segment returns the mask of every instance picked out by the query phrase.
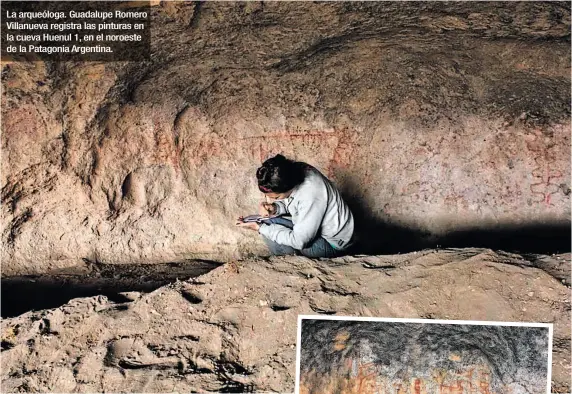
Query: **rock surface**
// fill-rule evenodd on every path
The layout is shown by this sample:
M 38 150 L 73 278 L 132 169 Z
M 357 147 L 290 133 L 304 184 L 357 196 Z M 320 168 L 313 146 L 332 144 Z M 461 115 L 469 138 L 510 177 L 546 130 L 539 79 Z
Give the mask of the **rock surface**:
M 234 217 L 252 212 L 259 198 L 254 182 L 254 169 L 266 156 L 280 152 L 318 166 L 338 184 L 352 205 L 364 234 L 377 234 L 364 239 L 369 254 L 442 245 L 491 247 L 490 242 L 517 240 L 514 250 L 553 243 L 570 246 L 570 3 L 561 2 L 325 2 L 164 2 L 153 2 L 151 56 L 148 62 L 82 63 L 14 63 L 2 65 L 2 156 L 1 160 L 3 275 L 42 273 L 88 261 L 96 263 L 160 263 L 196 258 L 223 260 L 266 252 L 257 236 L 233 228 Z M 447 235 L 461 230 L 470 232 L 447 243 Z
M 238 392 L 252 391 L 290 392 L 294 390 L 295 368 L 296 323 L 298 314 L 372 316 L 439 319 L 541 322 L 554 323 L 552 386 L 554 392 L 570 392 L 570 289 L 561 282 L 570 276 L 570 254 L 527 261 L 522 256 L 483 249 L 446 249 L 387 256 L 351 257 L 317 261 L 301 257 L 279 257 L 231 262 L 197 278 L 176 282 L 147 294 L 130 292 L 128 301 L 119 304 L 102 297 L 75 299 L 59 308 L 28 313 L 2 321 L 2 386 L 5 391 L 70 392 L 74 391 L 179 392 L 207 391 Z M 542 270 L 549 266 L 552 272 L 562 272 L 560 279 Z
M 400 392 L 425 393 L 475 393 L 546 394 L 549 381 L 548 375 L 549 353 L 549 327 L 530 327 L 457 324 L 437 324 L 409 322 L 352 321 L 304 319 L 301 327 L 300 394 L 320 393 L 327 394 L 368 394 Z

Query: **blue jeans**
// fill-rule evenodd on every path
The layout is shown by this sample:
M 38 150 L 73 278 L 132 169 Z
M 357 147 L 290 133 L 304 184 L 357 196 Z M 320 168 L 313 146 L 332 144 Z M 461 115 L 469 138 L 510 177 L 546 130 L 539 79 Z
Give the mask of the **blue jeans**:
M 335 257 L 341 255 L 341 251 L 334 248 L 322 237 L 318 236 L 305 248 L 298 250 L 290 246 L 279 244 L 263 236 L 263 239 L 270 251 L 274 255 L 290 255 L 301 254 L 310 258 L 319 258 L 323 257 L 328 258 Z M 267 223 L 281 225 L 290 229 L 293 229 L 294 225 L 292 221 L 281 217 L 276 217 L 267 221 Z

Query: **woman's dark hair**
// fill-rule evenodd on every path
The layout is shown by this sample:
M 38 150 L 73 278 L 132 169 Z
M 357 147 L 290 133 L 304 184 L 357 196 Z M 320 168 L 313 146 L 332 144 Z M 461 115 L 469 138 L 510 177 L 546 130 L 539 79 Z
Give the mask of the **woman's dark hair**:
M 265 193 L 271 192 L 278 193 L 283 193 L 292 189 L 303 182 L 305 177 L 305 163 L 299 162 L 295 162 L 279 154 L 267 160 L 257 170 L 256 174 L 259 190 Z

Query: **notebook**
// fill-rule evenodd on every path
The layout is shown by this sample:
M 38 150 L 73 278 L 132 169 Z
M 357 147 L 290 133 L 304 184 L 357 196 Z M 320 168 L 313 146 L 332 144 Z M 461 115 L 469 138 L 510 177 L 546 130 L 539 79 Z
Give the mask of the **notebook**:
M 242 218 L 241 220 L 243 223 L 254 222 L 261 223 L 271 219 L 273 217 L 264 217 L 260 215 L 250 215 Z

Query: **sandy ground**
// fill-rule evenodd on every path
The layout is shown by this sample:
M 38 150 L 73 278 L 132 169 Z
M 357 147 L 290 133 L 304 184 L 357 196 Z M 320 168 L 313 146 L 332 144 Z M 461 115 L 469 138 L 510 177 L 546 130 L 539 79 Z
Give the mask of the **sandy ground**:
M 516 254 L 498 253 L 485 249 L 426 250 L 402 255 L 350 257 L 319 261 L 298 257 L 254 259 L 228 263 L 201 276 L 163 286 L 149 293 L 125 292 L 121 302 L 113 302 L 104 296 L 74 299 L 59 308 L 28 313 L 2 321 L 2 384 L 5 391 L 129 391 L 134 392 L 197 391 L 245 392 L 250 391 L 289 392 L 294 390 L 295 368 L 296 322 L 298 314 L 371 316 L 440 319 L 540 322 L 554 323 L 554 342 L 552 387 L 554 392 L 570 392 L 570 289 L 562 281 L 569 276 L 570 255 L 540 256 L 534 262 Z M 543 269 L 555 272 L 560 268 L 561 275 L 552 276 Z

